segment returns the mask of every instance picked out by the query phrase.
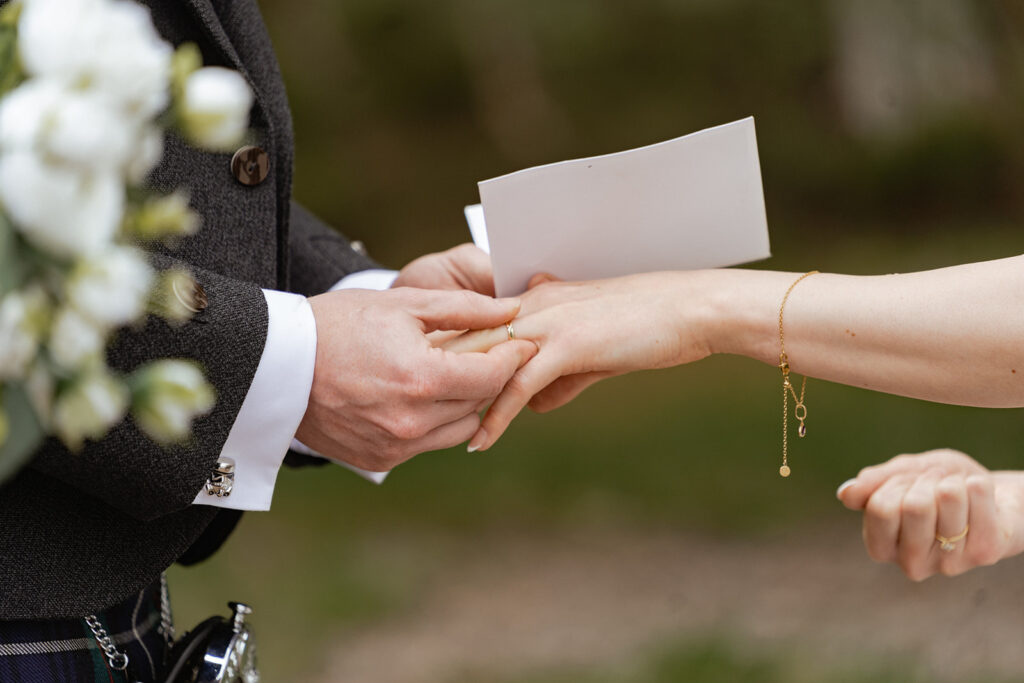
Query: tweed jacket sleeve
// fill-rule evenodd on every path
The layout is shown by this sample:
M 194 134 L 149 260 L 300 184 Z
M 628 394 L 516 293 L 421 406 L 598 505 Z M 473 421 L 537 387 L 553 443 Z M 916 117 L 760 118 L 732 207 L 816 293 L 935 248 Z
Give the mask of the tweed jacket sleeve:
M 290 276 L 289 290 L 309 297 L 325 292 L 347 275 L 358 271 L 381 267 L 364 253 L 353 249 L 348 239 L 327 225 L 301 205 L 293 201 L 291 205 L 289 244 Z
M 218 395 L 214 411 L 196 422 L 192 441 L 181 446 L 163 447 L 151 441 L 128 420 L 100 442 L 90 443 L 79 453 L 69 453 L 58 441 L 50 440 L 29 465 L 35 470 L 77 488 L 138 519 L 149 520 L 188 507 L 202 487 L 221 450 L 255 373 L 266 337 L 267 317 L 265 298 L 258 286 L 194 268 L 190 269 L 207 294 L 208 307 L 183 326 L 174 326 L 152 317 L 142 329 L 122 332 L 108 353 L 111 366 L 126 372 L 155 357 L 193 358 L 203 366 Z M 159 266 L 168 266 L 172 261 L 163 255 L 153 257 Z

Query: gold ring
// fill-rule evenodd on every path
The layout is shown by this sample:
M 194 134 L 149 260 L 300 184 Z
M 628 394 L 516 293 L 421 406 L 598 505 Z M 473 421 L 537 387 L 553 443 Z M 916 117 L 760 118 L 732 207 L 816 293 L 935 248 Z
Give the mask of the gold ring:
M 515 337 L 515 332 L 511 322 L 506 323 L 506 328 L 508 336 L 509 341 L 515 340 L 516 336 Z
M 965 538 L 969 530 L 969 524 L 965 526 L 963 531 L 956 535 L 951 537 L 945 537 L 937 533 L 936 532 L 935 539 L 940 545 L 940 549 L 946 552 L 950 552 L 954 550 L 957 542 Z

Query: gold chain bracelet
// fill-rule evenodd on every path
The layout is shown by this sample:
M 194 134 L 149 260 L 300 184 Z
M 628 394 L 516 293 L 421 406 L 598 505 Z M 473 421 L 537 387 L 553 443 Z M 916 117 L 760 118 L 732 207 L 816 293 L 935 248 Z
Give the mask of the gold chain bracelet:
M 807 411 L 804 401 L 806 385 L 806 376 L 803 377 L 799 397 L 790 378 L 790 368 L 785 346 L 783 319 L 785 306 L 790 294 L 799 283 L 810 276 L 820 272 L 815 270 L 803 274 L 792 283 L 787 290 L 780 305 L 778 323 L 780 346 L 779 365 L 782 375 L 783 412 L 782 463 L 778 473 L 783 477 L 788 477 L 791 472 L 788 462 L 788 406 L 789 396 L 792 395 L 794 402 L 794 416 L 799 422 L 798 434 L 801 438 L 807 435 L 806 423 Z

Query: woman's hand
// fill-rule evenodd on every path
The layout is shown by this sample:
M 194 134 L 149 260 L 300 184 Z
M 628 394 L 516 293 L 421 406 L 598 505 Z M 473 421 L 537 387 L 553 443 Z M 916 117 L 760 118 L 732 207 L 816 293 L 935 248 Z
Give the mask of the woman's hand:
M 957 575 L 976 567 L 989 565 L 1023 550 L 1024 524 L 1024 472 L 992 472 L 961 452 L 944 449 L 913 455 L 900 455 L 881 465 L 866 468 L 839 488 L 837 495 L 847 508 L 864 511 L 863 538 L 868 553 L 876 562 L 896 562 L 910 579 L 920 581 L 934 574 Z M 951 540 L 944 550 L 938 536 Z M 967 535 L 953 541 L 965 531 Z
M 469 447 L 475 451 L 491 447 L 526 404 L 543 413 L 566 403 L 598 379 L 635 370 L 666 367 L 705 358 L 711 351 L 702 336 L 704 309 L 685 293 L 696 279 L 693 273 L 651 273 L 599 281 L 568 284 L 540 274 L 531 281 L 531 289 L 521 297 L 524 308 L 514 322 L 515 337 L 534 341 L 540 348 L 535 358 L 517 372 L 493 404 Z M 469 333 L 445 345 L 448 350 L 483 350 L 509 338 L 506 327 Z

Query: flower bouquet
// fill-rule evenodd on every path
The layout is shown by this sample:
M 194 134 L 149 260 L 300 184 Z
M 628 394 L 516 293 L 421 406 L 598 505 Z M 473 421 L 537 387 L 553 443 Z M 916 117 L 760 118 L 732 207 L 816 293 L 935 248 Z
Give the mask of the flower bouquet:
M 153 312 L 179 324 L 191 313 L 174 293 L 192 284 L 187 271 L 154 272 L 143 249 L 146 244 L 172 242 L 195 232 L 201 226 L 184 190 L 163 195 L 146 188 L 146 178 L 162 158 L 164 136 L 169 130 L 201 148 L 225 152 L 246 134 L 253 95 L 242 75 L 224 68 L 202 67 L 200 53 L 193 44 L 174 49 L 157 34 L 147 9 L 129 0 L 23 0 L 0 8 L 0 482 L 16 473 L 48 435 L 58 437 L 72 452 L 82 448 L 86 440 L 100 439 L 129 414 L 143 431 L 159 443 L 181 442 L 191 436 L 192 420 L 212 409 L 215 396 L 200 367 L 188 360 L 155 360 L 125 375 L 108 368 L 105 351 L 118 329 L 139 324 Z

